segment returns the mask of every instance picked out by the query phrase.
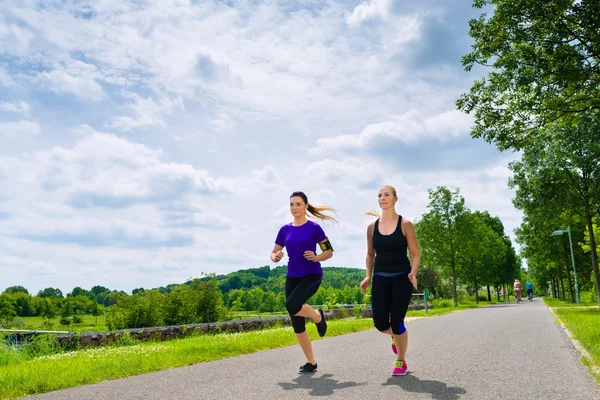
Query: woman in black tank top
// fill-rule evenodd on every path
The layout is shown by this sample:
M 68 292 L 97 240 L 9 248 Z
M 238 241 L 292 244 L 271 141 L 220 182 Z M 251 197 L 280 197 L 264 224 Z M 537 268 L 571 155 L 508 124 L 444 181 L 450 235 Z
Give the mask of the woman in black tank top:
M 395 189 L 390 186 L 383 186 L 379 191 L 379 204 L 382 210 L 382 215 L 372 212 L 366 214 L 380 217 L 375 222 L 369 225 L 367 232 L 367 243 L 368 251 L 366 259 L 366 276 L 360 285 L 363 292 L 372 284 L 371 298 L 372 312 L 375 327 L 381 332 L 392 337 L 392 349 L 397 355 L 393 370 L 391 375 L 405 375 L 407 371 L 407 365 L 405 359 L 408 342 L 408 334 L 405 327 L 404 320 L 412 294 L 413 287 L 417 289 L 417 273 L 420 262 L 420 258 L 415 230 L 413 224 L 396 213 L 395 208 L 397 197 Z M 412 261 L 412 267 L 407 254 L 407 249 L 410 253 Z

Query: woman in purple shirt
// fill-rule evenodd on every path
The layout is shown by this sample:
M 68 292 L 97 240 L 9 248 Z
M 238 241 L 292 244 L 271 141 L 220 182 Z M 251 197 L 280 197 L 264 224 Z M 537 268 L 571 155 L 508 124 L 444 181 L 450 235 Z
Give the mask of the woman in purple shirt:
M 333 217 L 323 214 L 322 211 L 334 211 L 332 207 L 322 206 L 318 207 L 310 205 L 306 195 L 302 192 L 294 192 L 290 197 L 290 210 L 294 219 L 292 223 L 287 224 L 281 227 L 277 236 L 273 250 L 270 256 L 271 260 L 276 263 L 284 257 L 283 246 L 287 249 L 289 258 L 287 266 L 287 274 L 285 290 L 286 298 L 286 308 L 290 315 L 292 325 L 298 341 L 307 359 L 307 363 L 299 368 L 299 374 L 317 371 L 317 364 L 312 349 L 312 345 L 305 327 L 306 318 L 311 318 L 315 323 L 320 337 L 326 335 L 327 325 L 322 309 L 316 310 L 306 303 L 317 291 L 321 283 L 323 273 L 320 262 L 332 258 L 333 249 L 328 239 L 320 225 L 307 219 L 307 212 L 313 216 L 322 220 L 336 221 Z M 316 249 L 317 243 L 322 250 L 321 254 L 316 255 Z

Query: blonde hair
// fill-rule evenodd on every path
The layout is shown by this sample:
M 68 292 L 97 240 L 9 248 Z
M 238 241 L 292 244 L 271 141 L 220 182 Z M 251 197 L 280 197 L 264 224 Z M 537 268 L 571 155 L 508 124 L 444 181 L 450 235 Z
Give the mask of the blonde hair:
M 381 217 L 381 213 L 374 210 L 368 210 L 370 211 L 363 212 L 363 215 L 373 216 L 374 217 L 380 218 Z M 390 189 L 394 196 L 395 197 L 397 198 L 397 194 L 396 190 L 393 186 L 389 185 L 384 185 L 380 187 L 380 191 L 382 188 L 386 188 Z
M 330 211 L 336 213 L 335 208 L 328 206 L 314 206 L 309 203 L 306 194 L 300 191 L 296 191 L 291 194 L 290 198 L 295 197 L 301 197 L 308 206 L 308 212 L 314 217 L 322 220 L 326 220 L 338 223 L 338 222 L 335 218 L 325 214 L 323 214 L 323 211 Z

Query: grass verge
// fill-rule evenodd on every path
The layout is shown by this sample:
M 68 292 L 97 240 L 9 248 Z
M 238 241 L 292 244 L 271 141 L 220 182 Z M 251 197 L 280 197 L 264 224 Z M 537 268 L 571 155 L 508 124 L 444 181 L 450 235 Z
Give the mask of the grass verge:
M 296 344 L 296 339 L 290 327 L 283 327 L 243 333 L 208 335 L 202 335 L 165 342 L 150 342 L 127 345 L 104 347 L 54 354 L 28 359 L 23 356 L 18 356 L 16 350 L 0 344 L 0 399 L 9 399 L 46 392 L 177 367 L 226 358 Z M 355 319 L 357 320 L 330 321 L 327 337 L 336 336 L 365 330 L 373 328 L 373 321 L 369 319 Z M 320 339 L 313 324 L 307 329 L 312 340 Z
M 571 308 L 578 307 L 576 308 L 587 307 L 591 307 L 598 306 L 598 303 L 594 301 L 581 301 L 580 304 L 573 303 L 559 299 L 557 299 L 550 297 L 543 297 L 544 302 L 548 307 L 557 308 L 562 308 L 567 307 Z
M 553 310 L 555 314 L 566 327 L 576 341 L 575 345 L 581 346 L 585 351 L 579 350 L 582 361 L 590 370 L 597 383 L 600 384 L 600 324 L 597 323 L 600 321 L 600 308 L 557 308 Z
M 544 297 L 544 301 L 546 305 L 552 308 L 555 316 L 568 330 L 573 339 L 576 341 L 575 346 L 582 346 L 578 350 L 581 355 L 582 363 L 587 366 L 598 384 L 600 384 L 600 323 L 600 309 L 595 301 L 582 302 L 577 304 L 550 297 Z

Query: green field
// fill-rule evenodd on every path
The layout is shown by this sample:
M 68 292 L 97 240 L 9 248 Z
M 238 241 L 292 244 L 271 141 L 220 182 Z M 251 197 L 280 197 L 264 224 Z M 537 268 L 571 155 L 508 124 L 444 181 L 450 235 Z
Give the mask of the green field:
M 126 340 L 116 345 L 69 352 L 56 352 L 41 343 L 38 352 L 17 350 L 0 343 L 0 399 L 8 399 L 119 378 L 241 355 L 296 344 L 296 338 L 290 326 L 257 331 L 231 334 L 202 335 L 165 342 L 154 342 L 136 343 Z M 373 329 L 372 319 L 330 320 L 327 337 L 336 336 L 364 330 Z M 315 326 L 311 324 L 306 327 L 312 340 L 319 340 Z
M 83 322 L 78 324 L 62 325 L 59 323 L 60 317 L 48 320 L 51 325 L 45 325 L 45 320 L 41 317 L 18 317 L 14 326 L 13 329 L 35 330 L 45 330 L 68 331 L 77 333 L 90 332 L 102 332 L 107 331 L 105 316 L 101 316 L 95 317 L 91 315 L 82 315 Z

